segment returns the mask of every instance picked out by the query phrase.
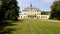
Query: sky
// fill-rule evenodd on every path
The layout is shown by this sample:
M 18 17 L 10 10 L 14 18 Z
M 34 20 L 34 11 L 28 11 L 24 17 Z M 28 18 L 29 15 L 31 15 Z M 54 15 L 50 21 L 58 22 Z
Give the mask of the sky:
M 29 7 L 30 5 L 31 4 L 33 5 L 31 6 L 38 8 L 42 11 L 50 11 L 52 9 L 50 7 L 54 1 L 55 0 L 17 0 L 18 2 L 18 6 L 19 6 L 21 11 L 25 8 Z

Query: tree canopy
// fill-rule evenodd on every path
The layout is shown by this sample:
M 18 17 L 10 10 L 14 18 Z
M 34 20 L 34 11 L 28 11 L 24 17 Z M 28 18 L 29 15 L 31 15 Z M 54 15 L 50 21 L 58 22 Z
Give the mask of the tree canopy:
M 10 34 L 8 33 L 12 34 L 9 32 L 12 32 L 10 31 L 14 29 L 10 29 L 9 27 L 9 29 L 5 27 L 8 26 L 12 26 L 13 24 L 12 25 L 11 21 L 10 22 L 6 20 L 9 20 L 16 21 L 18 20 L 19 13 L 17 12 L 19 12 L 19 8 L 17 4 L 17 0 L 0 0 L 0 34 Z
M 60 20 L 60 1 L 55 1 L 51 7 L 51 12 L 50 19 L 55 19 Z
M 19 13 L 18 15 L 19 9 L 19 7 L 17 5 L 17 0 L 5 0 L 7 1 L 2 1 L 2 9 L 3 7 L 2 11 L 3 10 L 5 14 L 5 19 L 13 20 L 17 20 L 18 18 Z

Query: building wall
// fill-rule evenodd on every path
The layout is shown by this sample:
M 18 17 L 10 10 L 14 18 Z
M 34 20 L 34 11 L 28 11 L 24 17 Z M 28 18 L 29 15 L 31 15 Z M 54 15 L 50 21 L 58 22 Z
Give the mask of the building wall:
M 26 11 L 23 11 L 23 15 L 19 15 L 19 18 L 17 19 L 48 19 L 49 17 L 49 15 L 41 15 L 41 11 L 35 10 L 30 10 Z M 28 16 L 32 16 L 32 17 L 28 17 Z M 35 17 L 33 17 L 34 15 Z M 37 16 L 35 16 L 35 15 L 36 15 Z
M 34 14 L 38 15 L 41 15 L 41 11 L 36 9 L 30 10 L 32 9 L 27 9 L 29 10 L 24 10 L 23 13 L 25 15 L 36 15 Z
M 24 19 L 32 19 L 31 17 L 28 17 L 28 16 L 32 16 L 33 17 L 33 19 L 36 19 L 37 17 L 33 17 L 33 16 L 35 16 L 35 15 L 41 15 L 41 11 L 36 9 L 31 9 L 30 7 L 29 9 L 25 9 L 25 10 L 23 10 Z M 34 15 L 32 16 L 32 15 Z
M 49 16 L 51 15 L 41 15 L 41 19 L 49 19 Z
M 28 16 L 26 15 L 21 15 L 17 18 L 20 19 L 49 19 L 49 16 L 51 15 L 37 15 L 37 17 L 35 18 L 28 18 Z
M 25 12 L 22 14 L 27 15 L 41 15 L 41 12 Z

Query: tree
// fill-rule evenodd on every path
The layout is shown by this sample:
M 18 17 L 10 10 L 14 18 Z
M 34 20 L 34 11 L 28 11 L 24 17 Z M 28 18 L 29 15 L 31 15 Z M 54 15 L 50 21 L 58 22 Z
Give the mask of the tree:
M 60 20 L 60 1 L 55 1 L 51 7 L 51 12 L 50 19 L 55 19 Z
M 3 20 L 4 20 L 4 16 L 5 12 L 3 11 L 2 4 L 2 0 L 0 0 L 0 21 Z
M 19 17 L 18 11 L 19 13 L 19 7 L 17 5 L 17 0 L 0 0 L 1 1 L 0 4 L 1 2 L 0 9 L 0 34 L 7 34 L 11 32 L 11 30 L 14 30 L 9 28 L 10 29 L 6 29 L 6 26 L 10 26 L 15 25 L 11 23 L 11 21 L 10 22 L 6 20 L 15 20 L 14 21 L 18 20 L 18 15 Z
M 5 14 L 5 19 L 14 20 L 18 20 L 18 15 L 19 17 L 18 11 L 19 13 L 19 7 L 17 5 L 17 0 L 4 0 L 6 1 L 2 0 L 2 4 L 3 10 Z
M 47 12 L 43 11 L 42 10 L 41 15 L 47 15 Z

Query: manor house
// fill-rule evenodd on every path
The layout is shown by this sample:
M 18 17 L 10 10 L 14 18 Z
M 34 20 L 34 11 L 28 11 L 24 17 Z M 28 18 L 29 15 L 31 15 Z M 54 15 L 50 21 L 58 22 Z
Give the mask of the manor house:
M 20 14 L 18 19 L 48 19 L 49 17 L 49 15 L 41 15 L 41 10 L 38 8 L 32 7 L 32 4 L 30 4 L 30 7 L 26 8 L 23 10 L 23 14 Z

